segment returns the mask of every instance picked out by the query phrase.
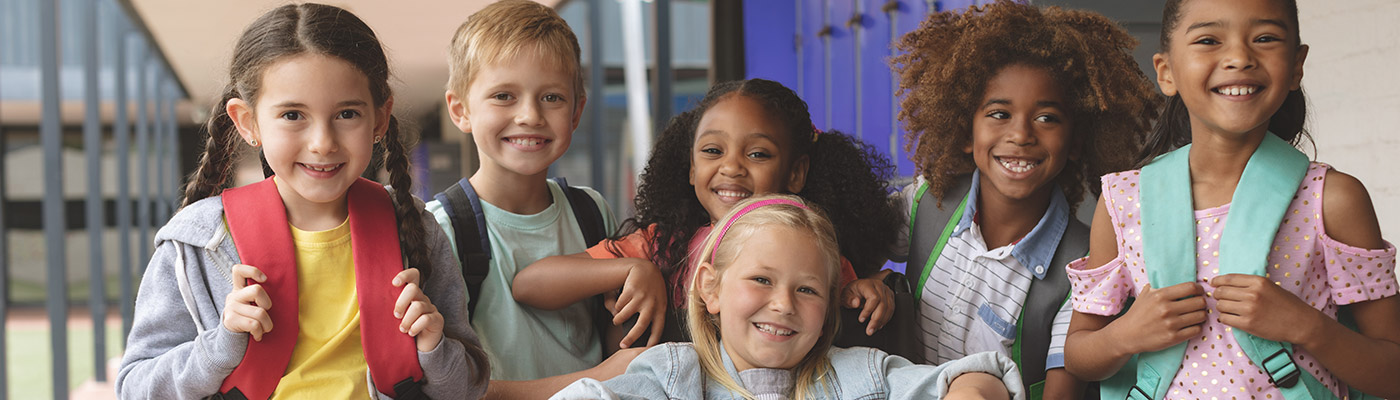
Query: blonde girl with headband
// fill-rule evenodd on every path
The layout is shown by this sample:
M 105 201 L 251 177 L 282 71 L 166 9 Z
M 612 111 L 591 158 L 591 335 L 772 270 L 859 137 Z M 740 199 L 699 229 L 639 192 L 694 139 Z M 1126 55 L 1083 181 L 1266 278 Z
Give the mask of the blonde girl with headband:
M 823 213 L 793 195 L 759 196 L 737 204 L 708 235 L 700 253 L 700 262 L 688 295 L 689 332 L 694 343 L 667 343 L 645 351 L 629 365 L 627 373 L 605 382 L 589 379 L 579 380 L 553 397 L 557 399 L 600 398 L 774 399 L 903 398 L 1023 398 L 1019 374 L 1011 360 L 993 353 L 980 353 L 939 366 L 916 365 L 903 358 L 869 348 L 837 349 L 831 345 L 837 330 L 839 258 L 834 229 Z

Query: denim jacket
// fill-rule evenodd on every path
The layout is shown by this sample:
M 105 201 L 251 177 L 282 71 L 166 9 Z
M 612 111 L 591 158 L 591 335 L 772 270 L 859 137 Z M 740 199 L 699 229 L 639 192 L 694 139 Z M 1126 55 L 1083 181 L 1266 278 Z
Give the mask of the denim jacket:
M 873 348 L 856 347 L 847 349 L 831 348 L 829 354 L 833 370 L 821 380 L 835 383 L 817 394 L 820 399 L 937 399 L 946 394 L 951 381 L 962 373 L 983 372 L 1000 377 L 1014 399 L 1024 399 L 1020 375 L 1012 360 L 992 352 L 978 353 L 938 366 L 913 364 L 906 359 Z M 704 376 L 692 343 L 665 343 L 643 352 L 628 367 L 626 373 L 605 382 L 587 378 L 575 382 L 553 396 L 552 399 L 740 399 L 740 395 L 725 388 L 715 381 Z M 721 350 L 725 368 L 737 383 L 741 380 L 726 351 Z

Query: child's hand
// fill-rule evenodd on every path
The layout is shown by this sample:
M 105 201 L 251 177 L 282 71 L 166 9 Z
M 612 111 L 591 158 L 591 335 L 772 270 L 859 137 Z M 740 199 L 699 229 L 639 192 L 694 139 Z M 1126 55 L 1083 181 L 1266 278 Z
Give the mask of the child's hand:
M 1010 399 L 1010 393 L 1001 379 L 990 374 L 977 372 L 979 373 L 966 373 L 958 376 L 950 383 L 948 393 L 943 397 L 950 400 L 961 399 Z
M 429 352 L 436 348 L 443 336 L 444 324 L 444 319 L 430 300 L 421 290 L 419 285 L 420 273 L 415 267 L 403 270 L 393 278 L 392 283 L 394 287 L 404 287 L 395 304 L 394 310 L 395 318 L 401 318 L 400 331 L 415 337 L 418 352 Z
M 1237 328 L 1256 336 L 1273 341 L 1293 343 L 1304 343 L 1307 338 L 1300 336 L 1307 334 L 1308 330 L 1299 328 L 1308 325 L 1299 323 L 1310 320 L 1305 318 L 1311 314 L 1318 314 L 1317 310 L 1304 303 L 1300 298 L 1280 287 L 1266 277 L 1242 274 L 1225 274 L 1211 279 L 1211 285 L 1215 287 L 1213 294 L 1221 323 Z
M 859 320 L 863 322 L 869 322 L 864 333 L 868 336 L 879 330 L 892 318 L 894 309 L 894 295 L 891 289 L 883 283 L 881 279 L 872 277 L 854 280 L 842 290 L 842 303 L 847 308 L 862 308 Z
M 1129 349 L 1131 354 L 1158 351 L 1182 342 L 1200 334 L 1207 315 L 1203 289 L 1197 282 L 1188 282 L 1154 290 L 1146 284 L 1127 312 L 1112 323 L 1123 331 L 1115 337 L 1125 338 L 1121 343 L 1138 348 Z
M 612 321 L 615 326 L 625 322 L 634 314 L 638 315 L 637 323 L 620 342 L 619 348 L 628 348 L 639 338 L 649 325 L 651 329 L 647 347 L 658 344 L 665 325 L 665 314 L 668 306 L 665 282 L 658 267 L 649 261 L 639 260 L 630 268 L 615 305 L 617 310 Z
M 255 341 L 260 341 L 262 336 L 273 329 L 273 325 L 269 311 L 272 305 L 268 293 L 258 284 L 246 284 L 249 279 L 259 283 L 265 282 L 267 276 L 253 266 L 238 264 L 232 267 L 231 271 L 233 283 L 233 290 L 226 296 L 224 312 L 222 316 L 222 322 L 225 328 L 233 332 L 248 332 Z

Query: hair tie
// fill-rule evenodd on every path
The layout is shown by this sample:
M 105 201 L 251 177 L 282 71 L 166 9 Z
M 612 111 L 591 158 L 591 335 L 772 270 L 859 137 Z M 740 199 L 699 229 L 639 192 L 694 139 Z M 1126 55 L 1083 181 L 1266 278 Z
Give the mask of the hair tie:
M 816 127 L 814 123 L 812 125 L 812 140 L 811 138 L 812 143 L 816 143 L 817 142 L 822 131 Z
M 734 222 L 746 214 L 758 208 L 769 205 L 776 204 L 784 204 L 794 206 L 803 209 L 810 209 L 806 205 L 792 200 L 780 198 L 773 198 L 759 201 L 749 204 L 737 212 L 732 218 L 728 219 L 720 230 L 716 238 L 710 253 L 709 262 L 713 263 L 720 243 L 723 237 Z

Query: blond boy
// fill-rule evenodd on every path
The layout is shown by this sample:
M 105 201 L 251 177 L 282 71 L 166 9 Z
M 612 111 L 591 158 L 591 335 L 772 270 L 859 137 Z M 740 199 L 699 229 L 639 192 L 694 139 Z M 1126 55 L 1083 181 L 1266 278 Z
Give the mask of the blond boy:
M 467 294 L 476 301 L 471 320 L 490 356 L 493 380 L 558 379 L 557 386 L 532 383 L 529 389 L 558 388 L 581 376 L 574 374 L 599 365 L 603 355 L 591 312 L 596 306 L 585 300 L 557 310 L 545 310 L 517 305 L 511 294 L 511 283 L 518 270 L 543 257 L 583 252 L 587 247 L 569 202 L 560 186 L 547 178 L 549 166 L 566 152 L 585 105 L 578 41 L 566 22 L 550 8 L 531 1 L 509 0 L 491 4 L 467 19 L 456 31 L 450 49 L 450 72 L 446 101 L 452 123 L 474 140 L 481 168 L 461 184 L 469 183 L 479 197 L 489 243 L 489 271 L 478 292 Z M 472 236 L 455 230 L 440 200 L 426 204 L 452 241 Z M 602 215 L 604 229 L 610 233 L 617 223 L 598 192 L 582 187 Z M 501 395 L 506 388 L 528 389 L 508 382 L 492 381 L 491 391 Z

